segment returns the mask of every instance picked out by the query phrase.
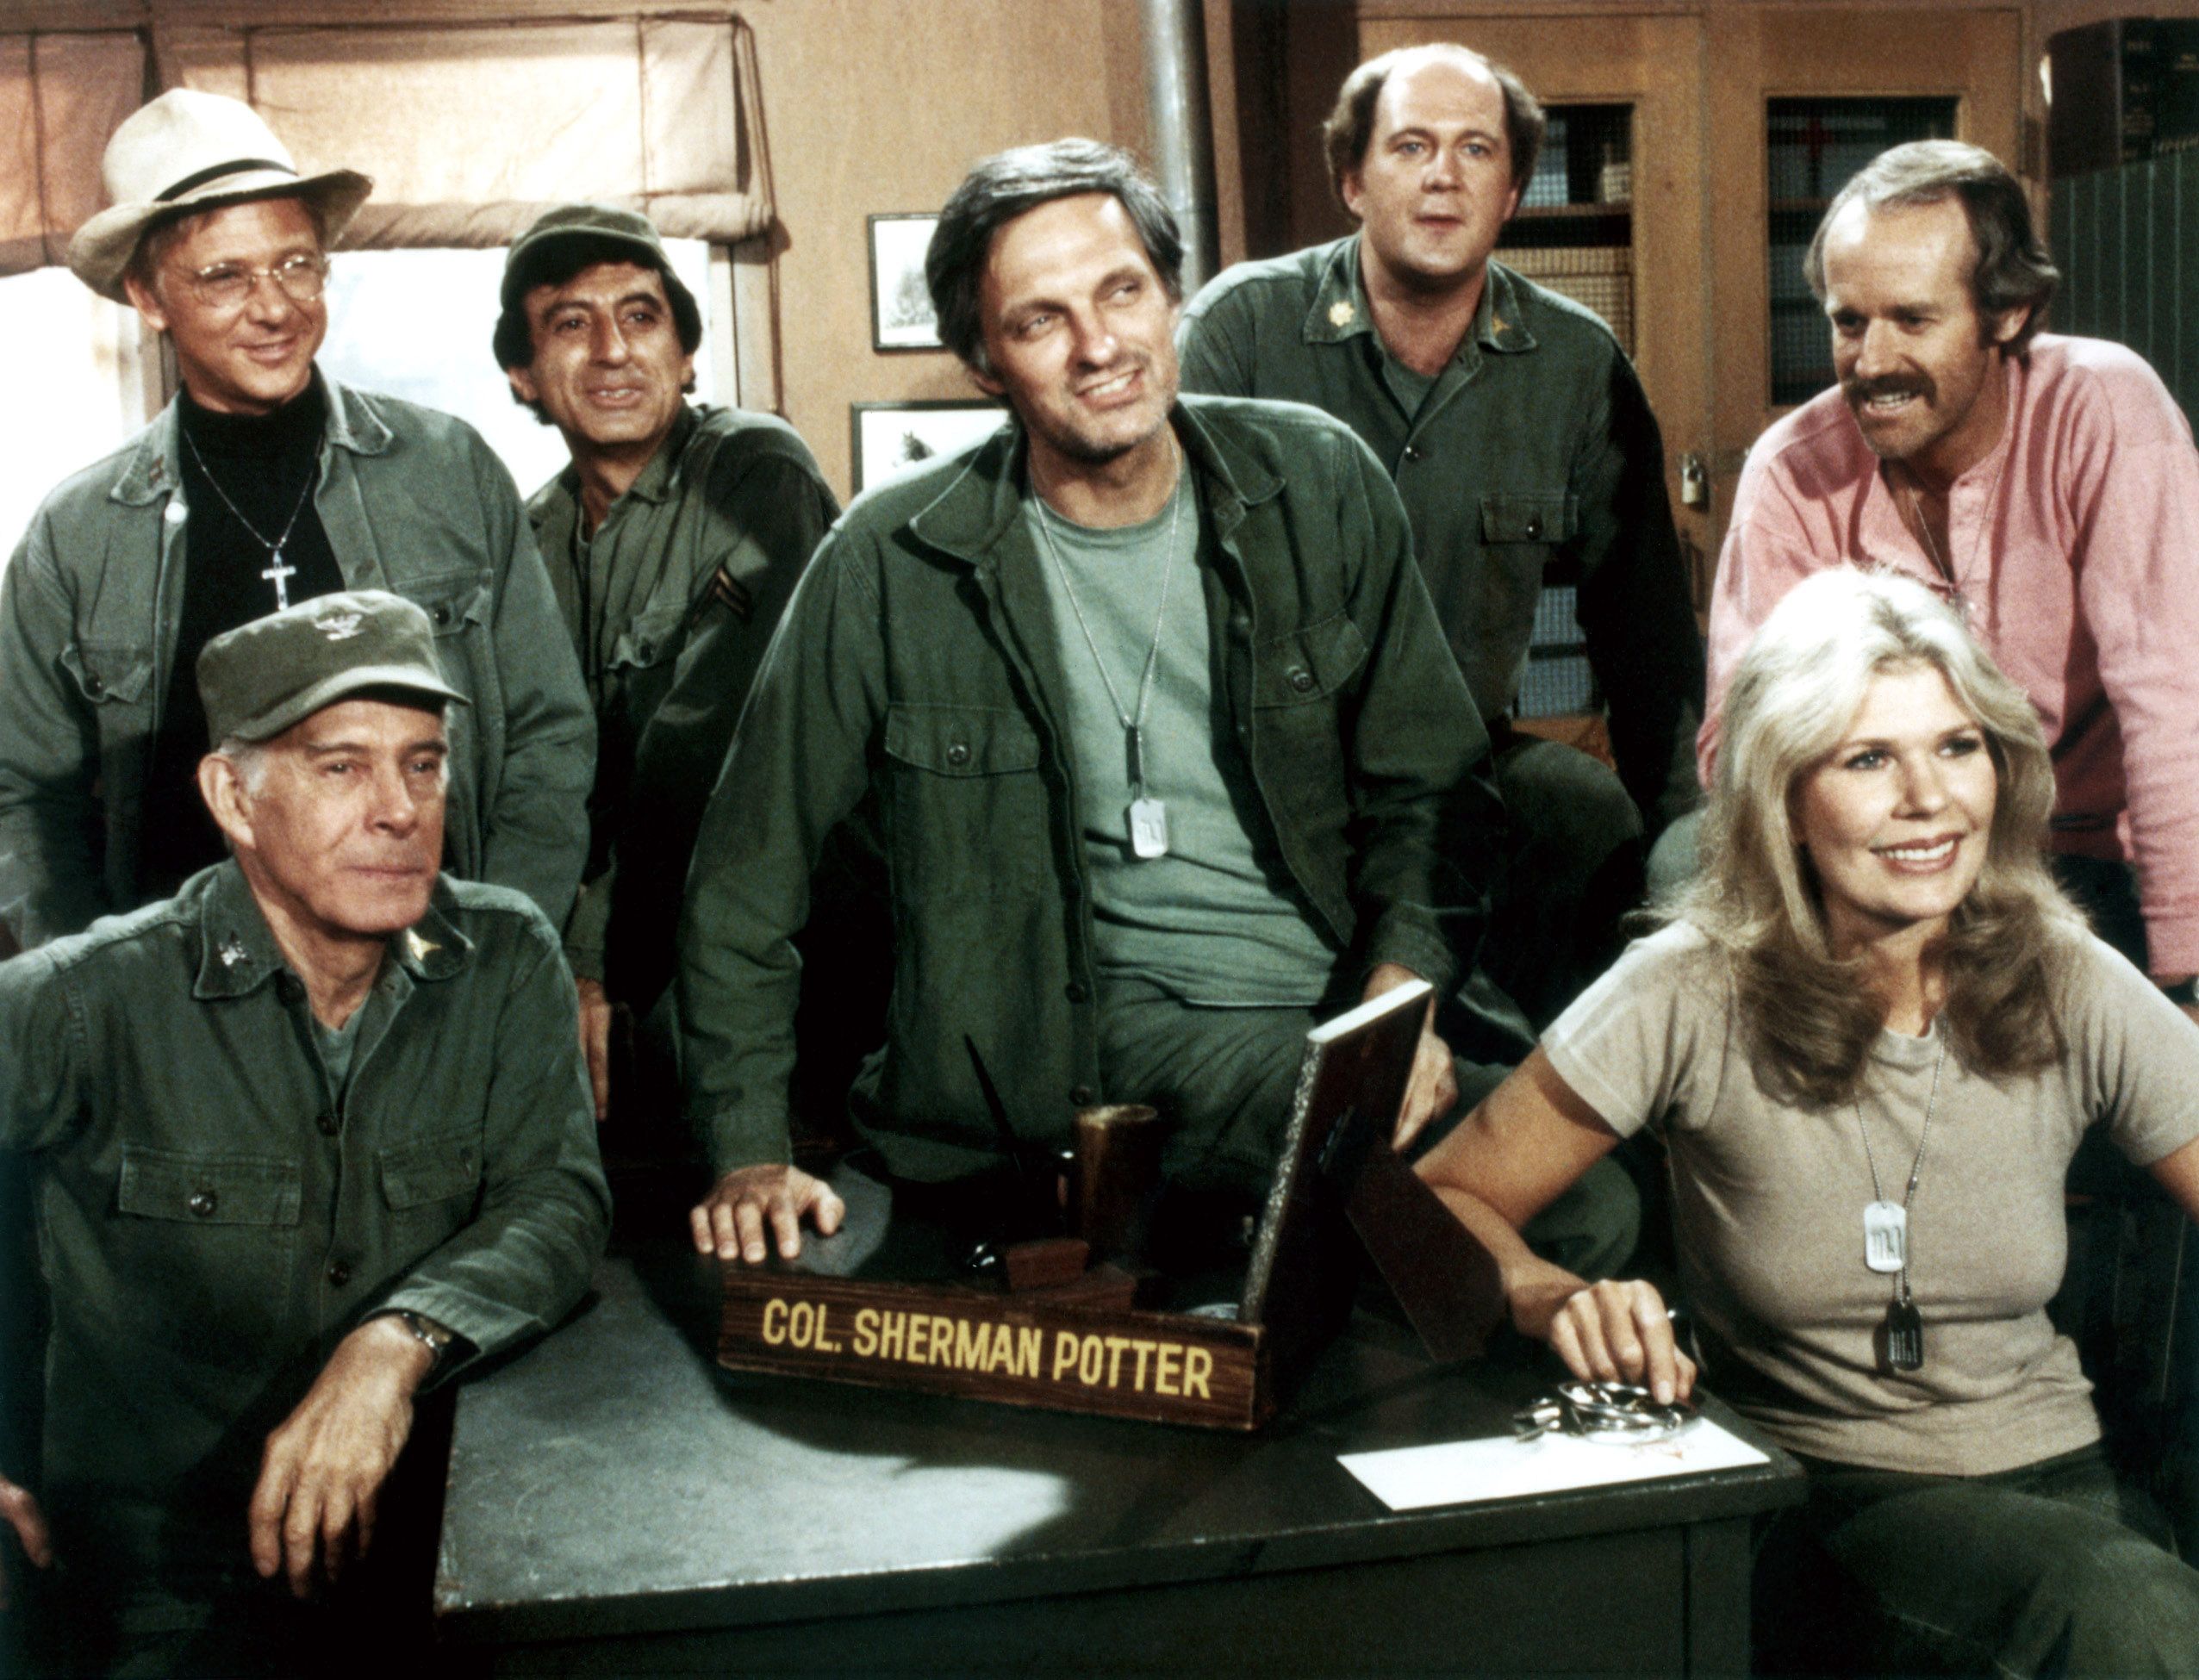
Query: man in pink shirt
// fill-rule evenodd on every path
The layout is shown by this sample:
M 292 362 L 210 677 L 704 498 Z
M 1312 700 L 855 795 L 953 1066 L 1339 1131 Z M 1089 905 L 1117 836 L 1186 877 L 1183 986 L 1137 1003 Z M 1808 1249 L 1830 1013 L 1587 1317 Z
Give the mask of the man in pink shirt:
M 1917 577 L 1963 609 L 1973 631 L 2034 700 L 2053 749 L 2059 793 L 2052 827 L 2060 875 L 2109 937 L 2199 1020 L 2192 977 L 2199 969 L 2199 461 L 2189 423 L 2146 363 L 2121 345 L 2037 332 L 2059 276 L 2034 234 L 2022 189 L 2002 164 L 1976 146 L 1932 140 L 1883 152 L 1835 197 L 1808 252 L 1805 271 L 1831 322 L 1838 385 L 1780 420 L 1756 442 L 1743 472 L 1714 591 L 1709 632 L 1709 708 L 1698 747 L 1706 781 L 1715 756 L 1723 688 L 1748 638 L 1788 589 L 1811 572 L 1837 564 L 1891 568 Z

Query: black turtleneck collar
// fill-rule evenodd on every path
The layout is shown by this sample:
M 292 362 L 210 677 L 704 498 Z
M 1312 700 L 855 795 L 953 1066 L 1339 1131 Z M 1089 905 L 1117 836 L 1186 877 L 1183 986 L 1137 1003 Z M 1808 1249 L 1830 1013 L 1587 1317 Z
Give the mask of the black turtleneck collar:
M 197 403 L 186 389 L 181 395 L 178 416 L 192 443 L 208 457 L 265 460 L 291 459 L 318 450 L 325 428 L 327 405 L 323 382 L 315 366 L 303 391 L 265 414 L 230 414 L 209 409 Z

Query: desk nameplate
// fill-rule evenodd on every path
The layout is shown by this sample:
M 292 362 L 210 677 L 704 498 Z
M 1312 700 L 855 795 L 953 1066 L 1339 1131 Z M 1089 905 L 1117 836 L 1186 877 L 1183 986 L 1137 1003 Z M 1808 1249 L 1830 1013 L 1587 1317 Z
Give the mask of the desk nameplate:
M 1000 1293 L 951 1285 L 862 1280 L 787 1272 L 757 1272 L 728 1266 L 718 1363 L 730 1369 L 788 1374 L 1140 1420 L 1250 1431 L 1268 1421 L 1276 1405 L 1259 1327 L 1195 1315 L 1149 1311 L 1095 1302 L 1075 1289 Z

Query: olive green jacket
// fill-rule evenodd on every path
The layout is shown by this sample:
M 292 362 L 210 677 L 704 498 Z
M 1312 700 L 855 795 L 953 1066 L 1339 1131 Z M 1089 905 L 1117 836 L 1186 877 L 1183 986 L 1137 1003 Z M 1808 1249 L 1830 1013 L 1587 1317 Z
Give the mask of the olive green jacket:
M 385 396 L 349 390 L 323 373 L 329 411 L 314 501 L 347 588 L 390 589 L 420 604 L 433 621 L 445 676 L 471 703 L 452 708 L 445 863 L 455 874 L 518 888 L 559 922 L 570 908 L 586 847 L 583 811 L 593 765 L 593 725 L 576 664 L 509 475 L 477 433 L 453 417 Z M 138 831 L 147 756 L 170 686 L 182 605 L 187 510 L 180 497 L 178 422 L 173 404 L 121 451 L 64 482 L 40 508 L 0 581 L 0 919 L 25 949 L 141 903 Z
M 245 1578 L 245 1510 L 264 1437 L 296 1404 L 341 1337 L 370 1312 L 408 1308 L 461 1336 L 439 1376 L 547 1330 L 580 1298 L 605 1243 L 609 1209 L 578 1046 L 574 993 L 551 927 L 520 894 L 445 877 L 421 922 L 396 939 L 365 1005 L 346 1091 L 339 1102 L 315 1046 L 303 984 L 285 962 L 237 865 L 231 861 L 192 876 L 178 894 L 0 965 L 0 1146 L 31 1156 L 39 1246 L 52 1307 L 42 1458 L 46 1496 L 65 1561 L 132 1589 L 227 1575 Z
M 1543 584 L 1571 584 L 1591 665 L 1606 702 L 1619 774 L 1653 834 L 1698 800 L 1692 743 L 1702 716 L 1704 675 L 1701 640 L 1664 480 L 1661 437 L 1636 375 L 1606 325 L 1587 309 L 1492 262 L 1477 320 L 1425 399 L 1408 411 L 1386 377 L 1391 362 L 1366 302 L 1356 237 L 1228 270 L 1187 308 L 1180 331 L 1184 389 L 1308 402 L 1347 422 L 1390 470 L 1411 518 L 1417 556 L 1450 644 L 1485 721 L 1509 712 L 1520 690 Z
M 576 974 L 609 982 L 613 996 L 643 1006 L 669 976 L 670 952 L 695 826 L 719 771 L 752 679 L 796 581 L 839 508 L 807 447 L 788 425 L 770 415 L 720 408 L 683 406 L 664 442 L 583 546 L 578 540 L 582 489 L 576 469 L 566 468 L 529 498 L 526 508 L 595 712 L 598 755 L 589 806 L 590 848 L 579 898 L 565 925 L 566 955 Z
M 782 620 L 696 847 L 680 943 L 680 1002 L 689 1111 L 720 1170 L 786 1158 L 798 966 L 789 939 L 806 922 L 809 875 L 827 831 L 871 795 L 886 847 L 895 935 L 888 1042 L 857 1084 L 854 1117 L 897 1174 L 938 1180 L 996 1160 L 998 1139 L 962 1041 L 978 1044 L 1019 1127 L 1037 1141 L 1065 1141 L 1073 1105 L 1100 1100 L 1090 918 L 1057 638 L 1023 508 L 1023 434 L 1011 426 L 974 450 L 919 469 L 858 499 L 825 541 Z M 1380 464 L 1343 426 L 1298 405 L 1187 398 L 1173 415 L 1204 514 L 1199 562 L 1214 641 L 1216 700 L 1243 741 L 1289 883 L 1351 980 L 1394 961 L 1448 991 L 1472 961 L 1481 932 L 1502 811 L 1485 781 L 1488 744 L 1412 564 L 1405 513 Z

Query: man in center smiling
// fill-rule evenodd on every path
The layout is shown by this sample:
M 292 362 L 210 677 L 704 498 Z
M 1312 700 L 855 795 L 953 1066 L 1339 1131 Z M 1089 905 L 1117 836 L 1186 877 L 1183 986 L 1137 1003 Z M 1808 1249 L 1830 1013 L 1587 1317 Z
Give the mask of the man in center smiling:
M 1448 991 L 1475 954 L 1501 812 L 1486 778 L 1488 743 L 1414 566 L 1405 513 L 1381 465 L 1345 426 L 1306 408 L 1179 395 L 1174 349 L 1182 243 L 1166 203 L 1122 152 L 1070 139 L 981 162 L 947 203 L 926 265 L 943 339 L 1014 421 L 969 452 L 926 465 L 858 499 L 818 551 L 768 656 L 697 846 L 681 943 L 681 1008 L 689 1105 L 720 1177 L 692 1217 L 697 1249 L 752 1261 L 797 1252 L 802 1218 L 834 1229 L 838 1199 L 789 1161 L 788 1088 L 799 968 L 788 942 L 807 918 L 808 877 L 825 834 L 868 798 L 881 814 L 896 940 L 887 1042 L 856 1086 L 852 1117 L 896 1183 L 962 1186 L 981 1205 L 1007 1160 L 962 1040 L 980 1048 L 1024 1144 L 1065 1144 L 1074 1108 L 1104 1100 L 1151 1102 L 1174 1123 L 1163 1169 L 1173 1186 L 1251 1198 L 1270 1175 L 1307 1027 L 1322 1016 L 1419 976 Z M 1432 1028 L 1424 1030 L 1401 1131 L 1450 1111 L 1464 1072 Z

